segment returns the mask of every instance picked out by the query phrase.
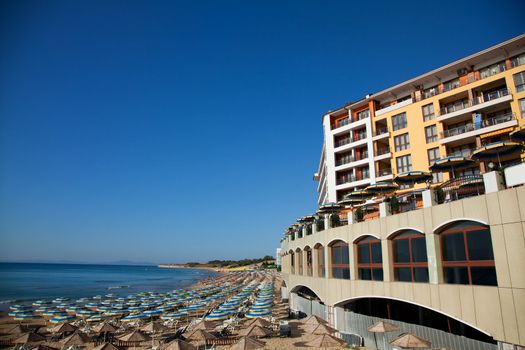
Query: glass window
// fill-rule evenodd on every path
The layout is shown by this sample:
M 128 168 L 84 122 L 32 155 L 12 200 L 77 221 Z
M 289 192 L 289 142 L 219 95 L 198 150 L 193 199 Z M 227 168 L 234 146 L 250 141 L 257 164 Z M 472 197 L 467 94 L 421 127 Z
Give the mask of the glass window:
M 423 119 L 424 121 L 428 121 L 434 119 L 435 117 L 434 110 L 434 106 L 433 104 L 429 104 L 422 107 Z
M 525 71 L 518 73 L 513 75 L 516 91 L 517 92 L 525 91 Z
M 525 97 L 524 99 L 520 99 L 519 102 L 519 106 L 521 114 L 521 117 L 524 118 L 525 118 Z
M 428 165 L 431 166 L 436 160 L 440 158 L 440 152 L 438 147 L 434 148 L 432 148 L 427 150 L 428 161 Z M 443 175 L 440 171 L 439 173 L 432 173 L 432 178 L 433 176 L 432 182 L 435 183 L 439 183 L 443 181 Z
M 443 90 L 444 92 L 449 91 L 456 88 L 460 86 L 460 82 L 459 78 L 457 78 L 443 83 Z
M 511 60 L 511 64 L 513 68 L 518 66 L 521 65 L 525 64 L 525 54 L 522 54 L 522 55 L 514 57 Z
M 357 115 L 357 119 L 360 120 L 364 119 L 369 117 L 370 113 L 369 110 L 363 110 L 365 111 L 358 112 Z
M 402 113 L 397 115 L 392 116 L 392 127 L 394 131 L 397 130 L 408 127 L 407 126 L 407 120 L 406 113 Z
M 358 266 L 359 279 L 366 280 L 383 280 L 382 259 L 381 241 L 371 236 L 367 236 L 359 241 L 357 244 L 358 262 Z
M 332 274 L 333 278 L 346 279 L 350 279 L 349 253 L 348 248 L 348 244 L 342 241 L 337 241 L 331 246 L 332 256 Z
M 325 277 L 325 273 L 324 256 L 324 248 L 323 246 L 319 246 L 316 250 L 318 255 L 317 254 L 318 260 L 317 258 L 318 264 L 318 276 L 321 277 Z
M 426 143 L 429 143 L 436 142 L 438 138 L 437 133 L 437 129 L 436 125 L 430 125 L 432 126 L 425 127 L 425 131 Z
M 409 133 L 404 133 L 406 134 L 399 135 L 394 137 L 395 151 L 399 151 L 408 149 L 410 146 Z
M 480 69 L 480 76 L 481 78 L 485 78 L 496 74 L 502 72 L 506 70 L 506 67 L 505 62 L 501 62 L 494 64 L 484 68 Z
M 439 94 L 439 89 L 437 85 L 426 89 L 423 91 L 424 97 L 424 98 L 428 98 L 436 95 Z
M 413 170 L 412 169 L 411 155 L 404 155 L 406 156 L 397 157 L 396 160 L 397 170 L 398 174 L 409 171 Z
M 441 234 L 441 242 L 442 256 L 445 279 L 447 283 L 458 284 L 497 285 L 497 281 L 490 230 L 487 226 L 480 225 L 479 223 L 467 221 L 463 221 L 454 224 L 445 229 Z
M 399 281 L 414 282 L 428 282 L 428 268 L 426 244 L 425 236 L 416 231 L 408 230 L 400 234 L 396 235 L 393 239 L 394 260 L 393 263 L 395 279 Z

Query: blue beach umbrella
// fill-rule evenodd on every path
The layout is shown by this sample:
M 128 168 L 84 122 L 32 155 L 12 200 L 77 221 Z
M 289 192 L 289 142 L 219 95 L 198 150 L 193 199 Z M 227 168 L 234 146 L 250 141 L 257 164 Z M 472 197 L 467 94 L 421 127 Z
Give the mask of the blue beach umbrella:
M 109 317 L 105 315 L 99 314 L 91 316 L 86 319 L 87 322 L 99 322 L 108 319 Z
M 14 317 L 14 320 L 19 320 L 32 319 L 41 318 L 41 316 L 39 315 L 27 313 L 25 314 L 19 314 Z
M 251 310 L 247 313 L 244 315 L 248 318 L 267 317 L 272 315 L 272 312 L 268 309 L 263 309 L 261 310 Z
M 71 321 L 75 319 L 76 319 L 76 317 L 72 315 L 63 315 L 61 316 L 56 316 L 50 319 L 49 322 L 54 323 L 62 323 Z

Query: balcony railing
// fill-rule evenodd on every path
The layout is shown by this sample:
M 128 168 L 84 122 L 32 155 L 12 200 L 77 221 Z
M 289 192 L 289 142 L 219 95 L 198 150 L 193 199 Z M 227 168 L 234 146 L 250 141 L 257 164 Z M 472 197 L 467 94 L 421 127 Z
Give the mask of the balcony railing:
M 462 110 L 466 108 L 474 106 L 483 103 L 487 102 L 509 95 L 510 91 L 506 88 L 501 89 L 487 93 L 483 93 L 482 98 L 461 100 L 440 108 L 440 115 L 448 114 L 451 113 Z
M 392 170 L 391 168 L 387 168 L 385 169 L 379 169 L 378 172 L 378 177 L 392 175 Z
M 391 152 L 389 148 L 387 147 L 383 148 L 381 148 L 377 150 L 376 155 L 383 155 Z
M 340 147 L 350 143 L 365 139 L 367 136 L 366 132 L 364 133 L 357 134 L 355 137 L 350 137 L 342 139 L 339 140 L 335 142 L 335 147 Z
M 452 129 L 444 130 L 441 134 L 442 139 L 447 137 L 456 136 L 467 132 L 476 130 L 495 125 L 503 123 L 510 121 L 514 119 L 514 113 L 508 113 L 506 114 L 490 118 L 483 120 L 479 123 L 469 123 Z
M 350 155 L 351 156 L 347 156 L 337 159 L 336 162 L 336 166 L 338 166 L 350 163 L 354 161 L 355 159 L 355 157 Z
M 375 136 L 384 135 L 382 134 L 387 134 L 389 131 L 387 127 L 383 127 L 385 128 L 379 128 L 375 130 L 374 135 Z
M 336 129 L 344 126 L 350 124 L 351 121 L 349 117 L 342 119 L 333 124 L 332 125 L 332 129 Z

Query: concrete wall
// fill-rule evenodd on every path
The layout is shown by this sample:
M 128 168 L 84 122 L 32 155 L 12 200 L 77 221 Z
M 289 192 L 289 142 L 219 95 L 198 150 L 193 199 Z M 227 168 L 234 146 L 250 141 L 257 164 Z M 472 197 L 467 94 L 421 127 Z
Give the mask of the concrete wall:
M 326 247 L 332 242 L 339 239 L 349 243 L 354 243 L 361 236 L 370 234 L 379 237 L 382 241 L 384 281 L 365 281 L 357 279 L 357 272 L 355 268 L 356 256 L 353 244 L 349 246 L 351 273 L 351 280 L 332 279 L 329 272 L 325 278 L 310 277 L 303 275 L 289 274 L 289 255 L 283 255 L 283 275 L 289 291 L 300 285 L 306 286 L 315 292 L 326 305 L 331 306 L 354 298 L 381 296 L 413 303 L 438 311 L 468 324 L 490 335 L 498 341 L 525 346 L 525 187 L 518 187 L 436 206 L 327 230 L 292 241 L 284 242 L 285 252 L 314 246 L 320 244 Z M 472 220 L 490 225 L 498 283 L 498 287 L 444 284 L 441 268 L 441 257 L 438 236 L 433 233 L 445 224 L 462 219 Z M 430 279 L 430 283 L 394 282 L 393 274 L 390 235 L 407 228 L 411 228 L 419 231 L 426 235 Z M 325 255 L 326 266 L 329 271 L 329 248 Z M 314 271 L 318 268 L 315 260 Z

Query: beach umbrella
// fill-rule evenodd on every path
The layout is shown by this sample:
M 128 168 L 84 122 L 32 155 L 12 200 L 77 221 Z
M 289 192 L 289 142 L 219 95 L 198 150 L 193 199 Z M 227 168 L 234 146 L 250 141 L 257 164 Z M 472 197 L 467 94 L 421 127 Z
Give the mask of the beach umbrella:
M 522 144 L 514 142 L 507 142 L 502 141 L 498 142 L 492 143 L 479 148 L 472 152 L 471 157 L 472 159 L 476 159 L 482 161 L 498 161 L 499 167 L 501 167 L 501 158 L 504 158 L 508 156 L 517 155 L 523 152 L 525 146 Z
M 169 343 L 161 345 L 158 349 L 159 350 L 196 350 L 197 348 L 193 345 L 185 341 L 180 339 L 177 339 Z
M 147 335 L 143 333 L 138 330 L 133 330 L 133 331 L 124 335 L 117 337 L 118 340 L 125 342 L 134 342 L 136 343 L 145 341 L 149 341 L 151 338 Z
M 342 198 L 346 199 L 350 199 L 361 200 L 363 201 L 372 197 L 373 195 L 374 194 L 367 191 L 364 189 L 357 189 L 347 194 Z
M 253 350 L 262 348 L 266 345 L 264 343 L 251 337 L 248 337 L 244 336 L 236 343 L 230 347 L 230 350 Z
M 22 344 L 33 343 L 43 341 L 47 340 L 46 339 L 45 337 L 39 334 L 34 332 L 29 332 L 31 333 L 26 333 L 21 336 L 17 338 L 12 342 L 15 344 Z
M 118 347 L 110 343 L 104 343 L 98 346 L 93 348 L 93 350 L 121 350 Z
M 215 336 L 207 331 L 202 329 L 199 329 L 192 332 L 188 335 L 187 340 L 192 341 L 194 341 L 198 343 L 202 342 L 204 346 L 205 345 L 210 341 L 211 341 L 217 338 Z
M 468 167 L 475 164 L 475 160 L 471 159 L 461 156 L 449 156 L 442 158 L 438 159 L 428 168 L 433 172 L 451 172 L 453 178 L 455 178 L 455 170 L 457 170 Z
M 23 314 L 18 314 L 14 316 L 14 320 L 23 320 L 32 319 L 41 318 L 41 316 L 36 314 L 28 313 L 21 313 Z
M 240 331 L 240 335 L 251 337 L 265 337 L 271 335 L 272 333 L 268 330 L 260 326 L 256 325 L 251 325 L 251 326 L 247 328 Z
M 69 323 L 62 323 L 51 328 L 50 331 L 55 334 L 58 333 L 75 332 L 77 329 L 78 328 L 74 326 Z
M 59 315 L 61 316 L 56 316 L 50 319 L 49 322 L 54 323 L 62 323 L 74 320 L 75 318 L 76 320 L 76 316 L 72 315 Z
M 325 203 L 327 204 L 323 204 L 318 210 L 317 213 L 322 214 L 328 214 L 337 212 L 342 209 L 342 207 L 336 203 Z
M 262 327 L 269 327 L 273 324 L 272 323 L 262 318 L 258 317 L 256 318 L 254 318 L 247 321 L 246 326 L 250 326 L 255 325 Z
M 379 321 L 374 324 L 368 327 L 367 331 L 374 333 L 374 337 L 376 348 L 378 347 L 377 342 L 376 333 L 385 333 L 390 332 L 397 331 L 401 328 L 400 327 L 391 323 L 389 323 L 385 321 Z M 386 338 L 384 335 L 383 338 L 384 343 L 383 346 L 385 350 L 387 348 L 386 343 Z
M 215 323 L 207 320 L 202 320 L 193 327 L 192 329 L 195 330 L 201 329 L 206 330 L 213 330 L 215 327 Z
M 337 332 L 339 332 L 335 329 L 327 325 L 328 324 L 320 323 L 322 324 L 315 325 L 311 325 L 305 328 L 308 333 L 315 334 L 333 334 Z
M 410 184 L 423 183 L 431 179 L 432 175 L 430 173 L 421 171 L 408 171 L 397 175 L 394 179 L 394 182 L 401 185 L 406 184 Z
M 310 347 L 319 348 L 335 347 L 339 347 L 345 344 L 345 342 L 344 341 L 329 334 L 323 334 L 318 336 L 312 340 L 306 343 L 305 345 Z
M 244 315 L 248 318 L 267 317 L 272 315 L 272 312 L 268 309 L 264 309 L 262 310 L 251 310 L 247 313 Z
M 108 316 L 99 314 L 94 314 L 96 315 L 91 316 L 86 319 L 87 322 L 100 322 L 105 320 L 109 318 Z
M 525 126 L 521 126 L 523 127 L 518 128 L 509 134 L 510 137 L 512 141 L 523 142 L 525 142 Z
M 37 346 L 31 349 L 32 350 L 58 350 L 57 348 L 42 344 L 38 344 Z
M 8 334 L 21 334 L 25 332 L 27 330 L 22 325 L 18 324 L 10 328 L 5 332 Z
M 316 315 L 312 315 L 302 321 L 303 325 L 313 325 L 324 324 L 328 324 L 328 322 Z
M 60 343 L 61 343 L 63 348 L 67 348 L 73 346 L 81 346 L 91 341 L 89 337 L 86 334 L 82 332 L 76 331 L 76 332 L 69 336 L 63 339 Z
M 421 338 L 413 334 L 409 333 L 404 333 L 390 342 L 391 345 L 398 346 L 404 349 L 423 348 L 430 348 L 431 342 Z
M 158 322 L 154 322 L 152 321 L 141 328 L 142 331 L 149 333 L 155 333 L 162 332 L 168 330 L 168 328 L 160 323 Z
M 94 331 L 100 334 L 103 334 L 104 339 L 104 343 L 106 341 L 106 337 L 108 333 L 113 333 L 117 331 L 119 329 L 118 328 L 107 322 L 103 322 L 94 327 Z
M 389 193 L 396 191 L 399 187 L 398 185 L 392 182 L 379 182 L 366 187 L 365 189 L 368 193 L 377 194 L 381 194 L 381 195 Z

